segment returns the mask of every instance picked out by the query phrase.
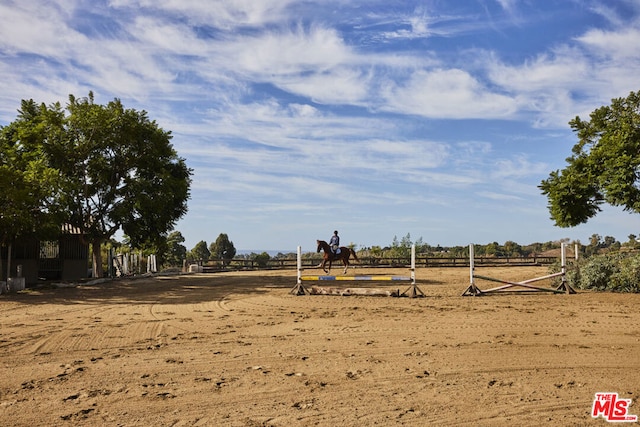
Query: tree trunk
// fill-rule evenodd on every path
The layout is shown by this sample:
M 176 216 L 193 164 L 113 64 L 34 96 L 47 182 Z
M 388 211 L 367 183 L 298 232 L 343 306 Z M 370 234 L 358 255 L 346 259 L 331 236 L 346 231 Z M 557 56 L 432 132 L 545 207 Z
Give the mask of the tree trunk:
M 93 274 L 94 278 L 102 278 L 104 274 L 102 264 L 101 245 L 101 241 L 97 240 L 93 240 L 91 244 L 92 244 L 92 254 Z

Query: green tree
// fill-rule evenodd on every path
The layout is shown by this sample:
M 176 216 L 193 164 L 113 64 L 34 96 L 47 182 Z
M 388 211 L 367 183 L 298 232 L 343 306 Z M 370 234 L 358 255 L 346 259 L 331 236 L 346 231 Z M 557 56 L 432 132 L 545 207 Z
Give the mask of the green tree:
M 585 247 L 585 254 L 588 256 L 594 255 L 598 253 L 599 249 L 602 247 L 603 243 L 602 238 L 601 236 L 597 234 L 592 234 L 589 240 L 589 244 Z
M 369 250 L 369 253 L 371 257 L 377 258 L 381 258 L 383 255 L 383 251 L 381 247 L 377 245 L 373 245 Z
M 55 238 L 61 229 L 60 213 L 55 202 L 61 195 L 61 182 L 58 169 L 50 167 L 39 143 L 45 131 L 45 120 L 37 116 L 37 107 L 23 100 L 18 120 L 5 127 L 0 128 L 0 201 L 0 243 L 5 244 L 10 243 L 18 236 L 38 234 L 46 238 Z
M 570 227 L 586 222 L 600 211 L 603 203 L 622 207 L 627 211 L 640 213 L 640 92 L 631 92 L 627 98 L 613 99 L 611 105 L 601 107 L 590 113 L 590 121 L 584 121 L 577 117 L 569 123 L 579 140 L 572 150 L 572 156 L 566 159 L 568 166 L 561 171 L 555 170 L 539 187 L 548 199 L 548 206 L 551 217 L 559 227 Z
M 28 144 L 31 151 L 38 153 L 46 162 L 46 166 L 59 172 L 61 191 L 57 193 L 54 202 L 58 211 L 66 213 L 64 221 L 80 230 L 92 247 L 94 273 L 99 277 L 103 274 L 100 245 L 120 230 L 130 237 L 132 246 L 139 247 L 145 244 L 161 244 L 167 233 L 186 212 L 191 180 L 191 171 L 170 144 L 171 134 L 158 126 L 156 122 L 149 119 L 146 112 L 126 109 L 117 98 L 106 105 L 95 104 L 91 91 L 88 97 L 77 99 L 71 94 L 65 110 L 58 102 L 49 106 L 36 104 L 33 100 L 23 101 L 17 120 L 10 125 L 16 129 L 14 143 Z
M 390 256 L 395 257 L 410 257 L 412 243 L 410 233 L 406 233 L 408 234 L 405 236 L 398 242 L 397 236 L 394 236 L 392 243 L 392 246 L 390 252 Z
M 619 243 L 615 237 L 611 236 L 605 236 L 604 239 L 603 243 L 603 247 L 608 248 L 619 248 Z
M 518 243 L 511 241 L 506 241 L 503 246 L 504 250 L 504 254 L 508 256 L 520 256 L 522 253 L 522 248 Z
M 267 252 L 263 252 L 260 254 L 255 254 L 254 259 L 259 267 L 262 268 L 266 268 L 271 257 Z
M 194 260 L 208 260 L 210 256 L 210 252 L 205 241 L 199 241 L 190 252 L 191 258 Z
M 23 118 L 5 127 L 0 127 L 0 200 L 0 246 L 9 246 L 8 256 L 11 257 L 11 245 L 17 238 L 37 235 L 44 240 L 55 240 L 61 232 L 61 215 L 54 202 L 60 195 L 61 185 L 58 170 L 49 166 L 46 159 L 37 143 L 44 131 L 43 120 L 36 117 L 36 110 L 24 101 L 19 112 Z M 10 258 L 7 262 L 7 278 L 11 275 Z M 0 271 L 2 271 L 2 260 L 0 260 Z
M 221 233 L 217 238 L 215 242 L 210 245 L 210 256 L 212 259 L 221 260 L 226 263 L 235 257 L 236 253 L 236 249 L 232 241 L 230 241 L 227 234 Z
M 503 252 L 501 247 L 497 242 L 493 242 L 488 244 L 485 246 L 485 254 L 489 256 L 494 256 L 499 257 L 503 255 Z
M 186 247 L 181 243 L 185 243 L 185 239 L 182 234 L 178 231 L 173 231 L 168 235 L 166 240 L 167 244 L 167 252 L 165 257 L 165 261 L 167 265 L 176 267 L 177 266 L 182 266 L 183 259 L 186 259 L 187 251 Z
M 527 246 L 526 251 L 530 254 L 538 254 L 542 252 L 543 251 L 543 247 L 542 243 L 536 242 L 538 243 L 533 243 Z

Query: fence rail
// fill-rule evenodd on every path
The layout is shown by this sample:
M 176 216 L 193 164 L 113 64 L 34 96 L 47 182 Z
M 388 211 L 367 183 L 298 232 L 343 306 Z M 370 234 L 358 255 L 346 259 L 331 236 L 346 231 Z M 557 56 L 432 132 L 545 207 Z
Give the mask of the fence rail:
M 229 270 L 289 269 L 297 269 L 297 259 L 271 259 L 267 261 L 242 259 L 233 259 L 229 261 L 203 260 L 188 261 L 187 265 L 195 264 L 202 266 L 203 272 L 211 272 Z M 540 256 L 532 256 L 528 257 L 475 257 L 475 265 L 484 267 L 499 266 L 536 266 L 551 265 L 558 261 L 558 257 Z M 455 267 L 469 267 L 469 257 L 422 257 L 416 256 L 416 268 Z M 352 262 L 352 266 L 359 268 L 408 268 L 411 263 L 410 258 L 384 258 L 362 257 L 359 262 Z M 302 258 L 302 268 L 312 268 L 317 267 L 323 259 L 315 258 Z M 342 263 L 334 262 L 335 266 Z

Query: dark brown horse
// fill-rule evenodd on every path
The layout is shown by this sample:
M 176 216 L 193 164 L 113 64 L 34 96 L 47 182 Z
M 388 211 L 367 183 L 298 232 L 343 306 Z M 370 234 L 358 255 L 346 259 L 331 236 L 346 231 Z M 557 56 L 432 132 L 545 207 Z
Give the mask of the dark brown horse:
M 355 251 L 347 247 L 340 247 L 340 253 L 334 254 L 331 250 L 331 248 L 327 242 L 322 240 L 317 240 L 317 250 L 318 254 L 322 249 L 324 251 L 323 260 L 320 266 L 327 274 L 331 268 L 332 261 L 342 261 L 344 265 L 344 270 L 343 274 L 346 274 L 349 264 L 350 266 L 349 259 L 352 254 L 355 260 L 359 262 Z M 328 261 L 329 265 L 329 269 L 328 270 L 324 267 Z

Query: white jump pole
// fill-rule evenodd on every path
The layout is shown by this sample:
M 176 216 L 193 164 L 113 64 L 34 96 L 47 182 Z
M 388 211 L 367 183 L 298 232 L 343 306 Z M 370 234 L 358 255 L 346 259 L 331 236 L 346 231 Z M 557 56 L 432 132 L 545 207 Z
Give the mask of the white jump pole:
M 470 244 L 469 247 L 470 270 L 470 285 L 473 286 L 475 285 L 474 278 L 474 256 L 475 258 L 474 251 L 474 244 Z
M 566 281 L 566 247 L 565 242 L 561 243 L 561 274 L 562 272 L 561 279 L 561 283 L 563 288 L 565 287 Z
M 299 295 L 303 295 L 307 292 L 302 284 L 302 257 L 301 246 L 297 246 L 297 279 L 296 286 L 291 290 L 291 294 Z
M 475 284 L 474 275 L 474 244 L 470 243 L 469 246 L 469 262 L 470 270 L 469 274 L 470 280 L 470 285 L 467 289 L 463 295 L 470 293 L 476 296 L 482 294 Z
M 556 290 L 563 291 L 568 294 L 572 294 L 576 293 L 574 289 L 567 283 L 566 272 L 567 267 L 566 266 L 566 253 L 565 255 L 566 248 L 564 242 L 562 245 L 562 259 L 561 264 L 562 278 L 561 285 Z M 578 244 L 575 244 L 574 249 L 574 257 L 577 265 L 578 255 Z
M 411 275 L 411 281 L 412 285 L 416 284 L 415 272 L 416 266 L 415 262 L 416 254 L 416 250 L 415 245 L 414 243 L 411 247 L 411 272 L 410 277 Z
M 474 286 L 474 278 L 473 274 L 474 268 L 474 245 L 470 243 L 469 247 L 469 251 L 470 269 L 470 285 Z
M 302 281 L 301 282 L 302 270 L 301 249 L 301 246 L 297 246 L 297 284 L 300 285 Z
M 415 265 L 416 252 L 415 243 L 411 247 L 411 270 L 410 274 L 411 286 L 400 295 L 407 295 L 412 298 L 419 297 L 423 297 L 426 295 L 417 287 L 416 282 L 415 270 L 416 264 Z

